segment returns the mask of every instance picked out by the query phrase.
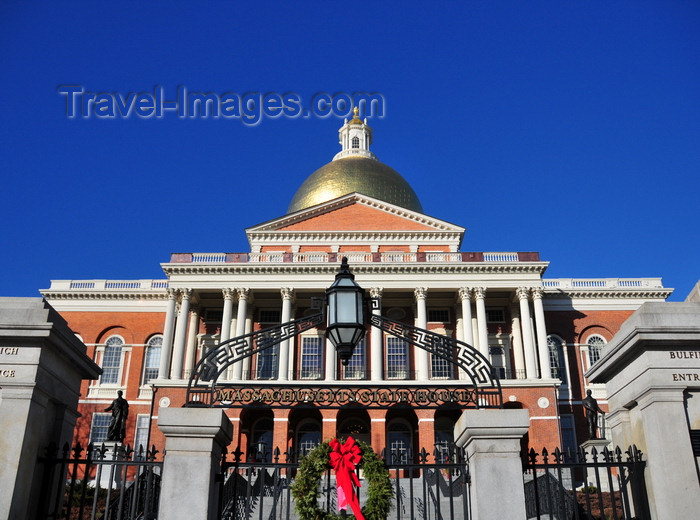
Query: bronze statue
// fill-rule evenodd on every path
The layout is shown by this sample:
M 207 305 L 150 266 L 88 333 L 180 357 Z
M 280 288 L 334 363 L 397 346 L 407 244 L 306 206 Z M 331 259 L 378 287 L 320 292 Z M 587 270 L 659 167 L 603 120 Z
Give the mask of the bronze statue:
M 605 412 L 599 407 L 596 399 L 592 397 L 592 391 L 587 389 L 586 396 L 581 402 L 586 410 L 586 416 L 588 424 L 589 434 L 589 439 L 597 439 L 597 423 L 598 413 L 605 414 Z
M 112 417 L 108 427 L 107 440 L 112 441 L 122 442 L 126 435 L 126 421 L 128 416 L 129 406 L 127 401 L 122 397 L 123 393 L 120 389 L 117 393 L 118 397 L 111 403 L 109 407 L 104 410 L 105 412 L 112 411 Z

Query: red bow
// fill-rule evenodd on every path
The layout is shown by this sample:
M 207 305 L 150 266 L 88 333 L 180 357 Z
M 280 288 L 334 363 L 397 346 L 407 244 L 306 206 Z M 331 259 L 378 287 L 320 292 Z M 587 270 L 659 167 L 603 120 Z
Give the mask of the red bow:
M 350 436 L 342 446 L 337 439 L 333 439 L 329 444 L 331 448 L 330 459 L 330 466 L 336 471 L 336 485 L 338 496 L 338 510 L 346 509 L 349 504 L 357 520 L 365 520 L 362 514 L 359 502 L 354 486 L 361 487 L 360 482 L 355 472 L 356 466 L 361 460 L 361 452 L 359 447 L 351 436 Z

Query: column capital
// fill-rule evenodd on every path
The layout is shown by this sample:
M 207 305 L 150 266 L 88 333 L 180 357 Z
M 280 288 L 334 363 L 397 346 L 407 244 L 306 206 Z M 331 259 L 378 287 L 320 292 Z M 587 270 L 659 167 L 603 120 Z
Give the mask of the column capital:
M 530 291 L 532 291 L 532 295 L 533 299 L 542 299 L 544 292 L 544 288 L 542 287 L 535 287 Z
M 231 288 L 223 288 L 222 291 L 222 295 L 223 293 L 224 300 L 228 301 L 228 300 L 232 301 L 234 297 L 234 290 Z
M 530 292 L 531 288 L 527 287 L 519 287 L 516 291 L 517 294 L 520 300 L 527 299 L 529 299 Z
M 418 287 L 414 289 L 414 295 L 416 299 L 417 300 L 424 300 L 428 297 L 427 296 L 428 289 L 424 287 Z
M 461 287 L 458 291 L 459 300 L 461 301 L 466 300 L 471 300 L 472 290 L 473 292 L 472 288 L 468 287 Z
M 476 300 L 483 299 L 484 299 L 486 295 L 486 288 L 484 287 L 476 287 L 472 289 Z
M 237 292 L 239 301 L 241 300 L 245 300 L 247 301 L 249 297 L 249 288 L 237 288 L 236 291 Z
M 290 287 L 282 287 L 280 290 L 281 295 L 283 300 L 293 300 L 295 291 L 294 288 Z
M 176 300 L 179 292 L 177 289 L 169 288 L 165 290 L 167 291 L 166 292 L 169 300 Z
M 193 289 L 187 288 L 182 288 L 184 289 L 180 289 L 180 294 L 182 299 L 185 300 L 190 300 L 190 297 L 191 299 L 193 293 Z
M 373 298 L 380 298 L 382 297 L 383 289 L 382 287 L 371 287 L 369 290 L 370 296 Z

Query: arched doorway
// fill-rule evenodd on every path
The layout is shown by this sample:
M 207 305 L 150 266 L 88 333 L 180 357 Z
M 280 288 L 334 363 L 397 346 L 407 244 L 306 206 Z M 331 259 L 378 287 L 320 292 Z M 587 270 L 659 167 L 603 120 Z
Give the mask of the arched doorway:
M 310 408 L 300 408 L 292 411 L 289 418 L 290 432 L 293 435 L 292 440 L 292 450 L 293 456 L 299 459 L 317 446 L 322 442 L 322 417 L 319 410 Z
M 353 408 L 348 408 L 339 411 L 337 418 L 337 437 L 347 439 L 350 435 L 357 441 L 361 441 L 371 445 L 371 431 L 370 426 L 371 424 L 369 416 L 366 410 Z

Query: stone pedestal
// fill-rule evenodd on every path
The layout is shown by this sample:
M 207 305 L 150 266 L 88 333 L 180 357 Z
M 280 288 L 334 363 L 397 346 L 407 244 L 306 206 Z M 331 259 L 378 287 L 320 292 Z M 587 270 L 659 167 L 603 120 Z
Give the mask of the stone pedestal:
M 606 447 L 610 448 L 610 442 L 606 439 L 591 439 L 584 442 L 579 446 L 588 454 L 586 461 L 593 462 L 593 448 L 597 453 L 599 462 L 604 461 L 603 452 Z M 593 486 L 603 492 L 610 492 L 610 487 L 609 482 L 607 478 L 601 478 L 599 473 L 598 477 L 594 468 L 588 466 L 587 471 L 585 485 L 588 486 Z
M 525 410 L 489 410 L 465 410 L 455 427 L 455 437 L 457 445 L 465 448 L 472 477 L 471 492 L 472 516 L 481 520 L 524 520 L 526 516 L 522 462 L 520 456 L 520 441 L 529 429 L 529 412 Z M 500 490 L 509 490 L 505 494 Z
M 158 517 L 170 520 L 216 520 L 218 511 L 218 484 L 215 479 L 219 473 L 222 450 L 231 442 L 233 430 L 230 420 L 221 409 L 191 408 L 161 408 L 159 412 L 158 425 L 166 438 L 165 452 Z
M 99 486 L 104 489 L 111 488 L 119 488 L 121 484 L 123 466 L 105 463 L 100 465 L 99 482 Z M 125 455 L 124 444 L 117 442 L 108 442 L 105 442 L 106 451 L 102 460 L 107 461 L 119 461 L 125 459 Z M 92 483 L 97 487 L 97 473 Z
M 623 448 L 633 443 L 642 451 L 646 460 L 645 480 L 651 518 L 657 520 L 687 518 L 696 518 L 700 509 L 700 485 L 690 438 L 691 410 L 685 408 L 688 395 L 700 385 L 700 303 L 648 303 L 641 306 L 623 325 L 618 333 L 603 351 L 601 358 L 585 375 L 593 383 L 606 383 L 610 410 L 608 417 L 612 430 L 613 442 Z
M 73 430 L 78 416 L 77 409 L 81 380 L 98 378 L 101 370 L 86 355 L 86 348 L 52 307 L 40 298 L 0 298 L 0 490 L 0 518 L 13 520 L 36 517 L 38 506 L 44 503 L 39 496 L 44 467 L 38 461 L 38 457 L 45 454 L 44 449 L 52 442 L 59 446 L 72 441 Z

